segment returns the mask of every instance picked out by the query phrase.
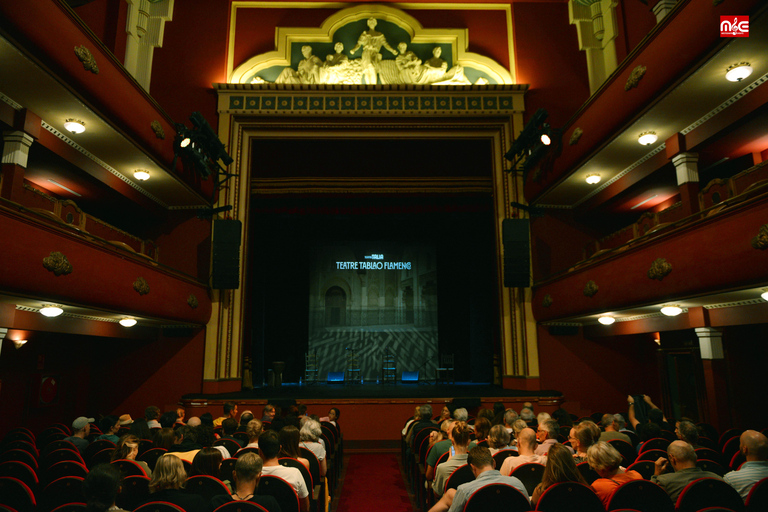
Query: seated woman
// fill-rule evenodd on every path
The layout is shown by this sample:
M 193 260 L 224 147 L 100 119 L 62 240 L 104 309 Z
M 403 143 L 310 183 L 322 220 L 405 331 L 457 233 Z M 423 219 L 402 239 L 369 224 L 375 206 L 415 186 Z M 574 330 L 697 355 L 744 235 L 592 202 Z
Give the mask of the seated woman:
M 537 485 L 531 497 L 531 505 L 534 507 L 545 490 L 554 484 L 565 482 L 578 482 L 587 485 L 587 483 L 576 466 L 572 455 L 566 447 L 559 443 L 552 446 L 549 450 L 546 464 L 541 483 Z
M 87 506 L 86 511 L 90 512 L 123 511 L 115 505 L 116 498 L 121 489 L 121 474 L 118 468 L 110 464 L 100 464 L 90 470 L 82 484 L 83 494 L 86 500 Z
M 590 447 L 587 452 L 587 457 L 590 467 L 598 473 L 601 477 L 592 483 L 592 487 L 606 508 L 614 491 L 622 484 L 628 481 L 633 480 L 642 479 L 642 477 L 637 471 L 627 471 L 619 465 L 623 459 L 621 455 L 616 449 L 606 442 L 598 442 Z
M 175 434 L 174 429 L 170 428 L 164 428 L 157 430 L 154 434 L 153 443 L 155 447 L 163 448 L 167 450 L 171 448 L 174 443 L 175 439 Z
M 257 419 L 251 419 L 247 424 L 246 429 L 246 433 L 249 438 L 249 443 L 242 448 L 258 448 L 258 437 L 262 434 L 263 430 L 263 425 L 261 421 Z
M 490 430 L 487 438 L 488 442 L 488 446 L 492 455 L 498 452 L 498 451 L 511 448 L 509 445 L 511 436 L 503 425 L 494 425 Z
M 310 467 L 308 459 L 300 456 L 300 451 L 299 447 L 300 435 L 299 430 L 294 426 L 290 425 L 282 428 L 278 434 L 281 447 L 280 454 L 281 457 L 289 457 L 297 460 L 303 464 L 308 470 Z
M 320 477 L 325 476 L 327 471 L 326 454 L 325 447 L 318 441 L 322 433 L 320 423 L 310 418 L 305 418 L 302 422 L 302 426 L 300 432 L 300 446 L 304 447 L 313 452 L 318 459 L 320 466 Z
M 483 417 L 478 417 L 475 421 L 474 426 L 475 436 L 475 440 L 478 445 L 482 444 L 488 446 L 487 438 L 491 427 L 490 421 Z
M 510 447 L 514 448 L 518 448 L 518 439 L 520 434 L 525 428 L 529 428 L 525 420 L 521 419 L 516 419 L 512 424 L 512 430 L 510 443 Z
M 202 448 L 195 456 L 192 463 L 190 476 L 203 475 L 211 476 L 221 480 L 227 487 L 231 494 L 232 488 L 231 483 L 227 480 L 222 480 L 221 477 L 220 469 L 223 458 L 221 452 L 214 448 Z
M 173 454 L 166 454 L 158 459 L 153 475 L 149 483 L 150 496 L 145 503 L 159 501 L 171 503 L 179 506 L 187 512 L 207 512 L 207 504 L 198 495 L 186 493 L 184 489 L 187 479 L 187 475 L 182 460 Z
M 111 456 L 110 460 L 113 462 L 117 460 L 124 459 L 132 460 L 142 467 L 149 478 L 152 476 L 152 471 L 149 467 L 146 462 L 139 460 L 135 460 L 138 454 L 139 440 L 135 435 L 128 434 L 120 438 L 116 447 Z
M 571 443 L 571 447 L 575 450 L 574 461 L 578 463 L 587 461 L 587 450 L 598 441 L 601 432 L 598 426 L 593 422 L 589 420 L 584 420 L 570 430 L 569 439 Z

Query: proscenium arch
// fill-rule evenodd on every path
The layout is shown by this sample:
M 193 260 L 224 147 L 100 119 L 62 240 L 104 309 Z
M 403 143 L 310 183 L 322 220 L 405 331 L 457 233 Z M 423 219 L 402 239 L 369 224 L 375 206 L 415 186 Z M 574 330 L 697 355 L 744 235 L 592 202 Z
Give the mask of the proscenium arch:
M 530 289 L 504 288 L 502 279 L 503 267 L 502 221 L 513 216 L 511 201 L 523 202 L 521 175 L 506 172 L 509 163 L 502 157 L 510 149 L 513 137 L 523 129 L 522 97 L 526 86 L 469 87 L 458 89 L 441 89 L 437 93 L 430 87 L 344 87 L 317 86 L 305 87 L 216 84 L 219 100 L 219 135 L 235 160 L 228 170 L 236 174 L 221 191 L 217 205 L 233 205 L 232 217 L 243 221 L 245 234 L 249 232 L 248 210 L 251 194 L 312 193 L 429 193 L 484 192 L 492 194 L 495 222 L 497 285 L 501 373 L 506 387 L 529 386 L 522 378 L 538 379 L 538 355 Z M 387 139 L 482 138 L 490 141 L 492 169 L 490 178 L 466 177 L 424 177 L 388 179 L 359 177 L 347 178 L 264 178 L 252 173 L 258 166 L 250 149 L 252 139 L 299 139 L 328 137 Z M 244 319 L 250 313 L 245 310 L 245 285 L 248 281 L 248 269 L 244 265 L 241 270 L 241 288 L 233 291 L 215 291 L 213 318 L 206 335 L 206 354 L 212 354 L 211 360 L 206 359 L 205 381 L 235 380 L 240 378 L 240 362 L 230 359 L 222 362 L 222 347 L 229 353 L 242 353 Z M 448 98 L 448 105 L 463 107 L 440 110 L 437 106 L 410 111 L 388 108 L 367 111 L 335 109 L 315 111 L 292 108 L 279 110 L 281 102 L 296 108 L 295 98 L 323 97 L 328 108 L 330 98 L 336 101 L 345 94 L 355 95 L 358 107 L 364 101 L 374 101 L 386 94 L 395 94 L 405 103 L 412 95 L 423 107 L 425 98 L 434 103 L 437 94 Z M 520 97 L 503 110 L 499 108 L 503 94 Z M 241 265 L 248 261 L 247 244 L 242 244 Z M 254 104 L 268 108 L 249 108 L 250 97 L 259 99 Z M 477 98 L 477 109 L 470 109 L 473 98 Z M 272 104 L 263 101 L 268 96 Z

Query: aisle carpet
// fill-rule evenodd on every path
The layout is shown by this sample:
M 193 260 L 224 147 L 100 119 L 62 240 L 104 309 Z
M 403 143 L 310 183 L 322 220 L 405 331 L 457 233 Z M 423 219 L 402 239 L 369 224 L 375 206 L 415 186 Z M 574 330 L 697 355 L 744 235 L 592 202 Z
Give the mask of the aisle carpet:
M 412 507 L 398 463 L 398 453 L 385 453 L 359 454 L 350 455 L 338 504 L 337 512 L 411 512 Z

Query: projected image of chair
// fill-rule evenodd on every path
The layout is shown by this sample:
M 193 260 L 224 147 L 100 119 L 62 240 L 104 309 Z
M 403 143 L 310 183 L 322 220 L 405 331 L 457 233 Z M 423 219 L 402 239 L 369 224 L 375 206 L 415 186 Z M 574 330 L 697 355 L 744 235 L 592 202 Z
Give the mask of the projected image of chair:
M 396 370 L 395 356 L 388 351 L 383 355 L 382 368 L 382 374 L 381 383 L 396 383 Z
M 306 352 L 305 355 L 305 365 L 304 384 L 314 384 L 318 382 L 319 371 L 317 354 Z
M 436 381 L 439 383 L 449 383 L 447 382 L 455 383 L 454 366 L 454 354 L 440 354 L 440 365 L 436 369 Z
M 353 350 L 349 349 L 347 352 L 347 360 L 345 376 L 345 383 L 347 385 L 360 383 L 361 377 L 361 372 L 359 360 L 357 353 Z

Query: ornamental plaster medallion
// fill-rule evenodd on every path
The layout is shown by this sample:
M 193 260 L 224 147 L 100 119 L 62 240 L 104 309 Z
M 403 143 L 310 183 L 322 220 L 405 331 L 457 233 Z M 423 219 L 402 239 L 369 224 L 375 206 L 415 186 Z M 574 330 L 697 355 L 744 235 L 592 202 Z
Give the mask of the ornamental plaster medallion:
M 73 49 L 77 57 L 83 64 L 84 69 L 91 72 L 95 74 L 99 74 L 99 69 L 95 59 L 91 52 L 84 46 L 82 45 Z
M 553 302 L 553 300 L 550 294 L 547 294 L 543 299 L 542 303 L 543 307 L 547 308 L 551 306 Z
M 151 124 L 152 129 L 155 134 L 156 138 L 163 140 L 165 139 L 165 133 L 159 121 L 155 120 L 153 120 Z
M 629 90 L 638 86 L 639 82 L 643 77 L 646 71 L 646 66 L 639 65 L 633 69 L 625 84 L 625 91 L 629 91 Z
M 583 130 L 579 127 L 577 127 L 572 134 L 569 141 L 569 145 L 572 146 L 576 144 L 577 144 L 583 133 Z
M 149 285 L 143 277 L 139 277 L 133 284 L 134 290 L 141 295 L 145 295 L 149 293 L 150 289 Z
M 592 297 L 598 292 L 598 287 L 594 281 L 590 280 L 586 285 L 583 291 L 584 295 L 591 298 Z
M 48 257 L 43 258 L 43 265 L 48 271 L 53 272 L 55 276 L 68 275 L 73 271 L 73 267 L 63 253 L 54 250 Z
M 652 264 L 648 271 L 647 275 L 651 279 L 655 279 L 660 281 L 669 274 L 672 270 L 672 265 L 668 263 L 666 259 L 662 258 L 657 258 Z
M 759 230 L 758 235 L 752 239 L 751 243 L 752 247 L 756 249 L 763 250 L 768 249 L 768 224 L 764 224 L 766 225 L 761 226 Z
M 195 295 L 194 294 L 190 294 L 187 300 L 187 304 L 193 309 L 197 308 L 199 304 L 197 299 Z

